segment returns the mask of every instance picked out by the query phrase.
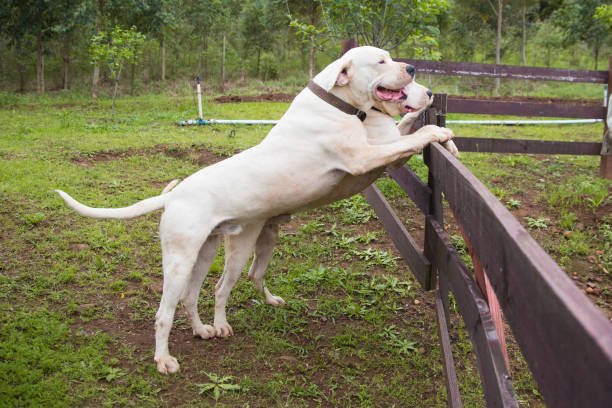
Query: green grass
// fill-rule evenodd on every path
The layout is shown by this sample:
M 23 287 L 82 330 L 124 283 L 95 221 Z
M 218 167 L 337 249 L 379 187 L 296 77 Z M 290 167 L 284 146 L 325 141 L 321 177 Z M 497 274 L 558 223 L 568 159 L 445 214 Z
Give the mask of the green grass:
M 60 187 L 93 206 L 123 206 L 159 193 L 170 180 L 185 177 L 200 167 L 203 151 L 220 158 L 258 143 L 270 128 L 266 126 L 177 127 L 177 120 L 194 117 L 192 96 L 143 95 L 118 99 L 117 122 L 110 122 L 110 100 L 96 102 L 71 94 L 39 98 L 0 93 L 0 315 L 2 329 L 0 333 L 0 400 L 3 406 L 338 406 L 446 406 L 446 398 L 431 294 L 420 290 L 361 195 L 296 217 L 281 233 L 266 283 L 272 292 L 285 298 L 288 304 L 278 309 L 264 304 L 247 279 L 241 279 L 231 294 L 228 316 L 236 334 L 232 339 L 195 340 L 180 308 L 177 312 L 169 346 L 181 363 L 181 372 L 168 377 L 158 374 L 153 363 L 154 317 L 160 297 L 161 259 L 157 229 L 159 213 L 125 221 L 84 219 L 71 212 L 52 190 Z M 582 203 L 590 197 L 595 202 L 611 184 L 592 177 L 598 165 L 597 157 L 507 156 L 464 153 L 461 160 L 525 222 L 525 216 L 548 219 L 547 227 L 531 231 L 558 261 L 564 259 L 569 274 L 582 269 L 585 279 L 597 273 L 599 265 L 610 270 L 609 241 L 612 218 L 601 213 L 610 207 L 608 193 L 594 209 Z M 452 321 L 452 336 L 464 406 L 484 406 L 475 357 L 463 323 L 455 312 Z M 456 126 L 457 134 L 503 137 L 572 138 L 576 140 L 600 140 L 601 125 L 520 128 Z M 288 106 L 282 103 L 206 104 L 206 117 L 278 119 Z M 524 406 L 542 406 L 537 389 L 516 346 L 511 348 L 514 385 Z M 419 233 L 418 212 L 393 181 L 383 178 L 377 182 L 411 232 Z M 222 249 L 203 287 L 199 305 L 204 322 L 211 322 L 214 287 L 223 266 Z M 452 225 L 449 233 L 466 262 L 471 261 L 458 232 Z M 418 175 L 426 179 L 427 169 L 419 154 L 409 161 Z M 582 202 L 572 202 L 561 193 L 581 186 Z M 573 264 L 594 254 L 596 263 Z M 550 204 L 557 190 L 563 206 Z M 603 276 L 602 289 L 609 291 L 609 277 Z

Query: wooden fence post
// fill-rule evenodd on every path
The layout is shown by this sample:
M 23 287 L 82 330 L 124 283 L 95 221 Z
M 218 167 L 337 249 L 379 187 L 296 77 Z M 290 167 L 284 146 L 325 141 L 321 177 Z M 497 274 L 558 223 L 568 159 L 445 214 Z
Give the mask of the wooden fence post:
M 599 175 L 603 178 L 612 179 L 612 130 L 609 125 L 612 125 L 612 108 L 611 106 L 612 98 L 609 97 L 612 95 L 612 55 L 609 61 L 607 92 L 606 98 L 607 100 L 607 116 L 604 120 L 604 134 L 601 154 Z
M 349 50 L 358 46 L 359 45 L 357 40 L 350 38 L 349 38 L 342 41 L 341 51 L 341 55 L 343 55 Z
M 432 267 L 427 289 L 435 289 L 437 283 L 439 288 L 435 290 L 435 301 L 437 320 L 439 332 L 439 340 L 442 353 L 442 360 L 445 378 L 446 378 L 447 404 L 448 408 L 461 408 L 462 406 L 448 329 L 450 325 L 449 296 L 449 282 L 438 275 L 439 271 Z M 443 213 L 442 192 L 430 169 L 428 176 L 428 185 L 431 190 L 429 209 L 428 213 L 443 226 Z M 445 120 L 446 94 L 436 94 L 432 105 L 424 114 L 423 123 L 417 124 L 413 128 L 418 128 L 424 125 L 431 124 L 438 125 Z M 429 259 L 434 259 L 435 255 L 432 251 L 431 241 L 435 238 L 429 224 L 425 225 L 425 236 L 424 255 Z M 430 164 L 430 147 L 426 147 L 424 151 L 424 157 L 426 164 Z

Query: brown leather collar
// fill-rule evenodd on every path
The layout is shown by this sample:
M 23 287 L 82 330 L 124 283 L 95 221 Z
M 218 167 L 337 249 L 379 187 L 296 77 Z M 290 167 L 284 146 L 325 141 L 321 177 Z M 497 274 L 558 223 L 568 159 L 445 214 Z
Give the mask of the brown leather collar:
M 355 115 L 363 122 L 366 117 L 366 112 L 364 112 L 355 107 L 336 96 L 328 92 L 324 89 L 315 83 L 311 80 L 307 86 L 313 93 L 326 102 L 335 107 L 343 112 L 351 115 Z

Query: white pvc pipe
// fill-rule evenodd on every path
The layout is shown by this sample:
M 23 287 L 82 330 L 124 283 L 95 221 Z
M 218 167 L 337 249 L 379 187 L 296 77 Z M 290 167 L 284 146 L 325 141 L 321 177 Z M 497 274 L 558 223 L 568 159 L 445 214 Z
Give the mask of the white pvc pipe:
M 198 76 L 197 81 L 197 92 L 198 112 L 198 119 L 203 119 L 202 114 L 202 107 L 201 92 L 200 79 Z

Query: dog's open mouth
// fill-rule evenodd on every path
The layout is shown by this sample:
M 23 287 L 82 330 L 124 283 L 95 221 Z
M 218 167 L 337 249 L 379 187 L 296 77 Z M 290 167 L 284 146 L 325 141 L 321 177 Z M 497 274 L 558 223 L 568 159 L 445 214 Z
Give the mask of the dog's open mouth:
M 404 105 L 403 108 L 404 111 L 408 113 L 414 112 L 418 110 L 417 109 L 412 107 L 408 105 Z
M 407 94 L 405 93 L 403 89 L 395 90 L 389 89 L 379 85 L 376 89 L 376 94 L 381 100 L 386 101 L 403 100 L 407 98 Z

